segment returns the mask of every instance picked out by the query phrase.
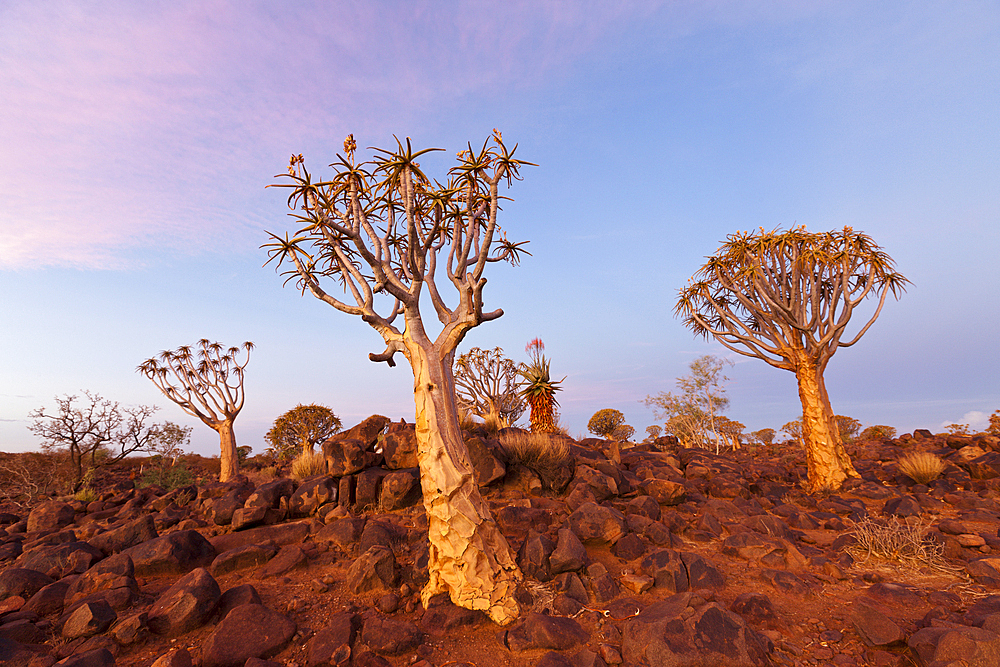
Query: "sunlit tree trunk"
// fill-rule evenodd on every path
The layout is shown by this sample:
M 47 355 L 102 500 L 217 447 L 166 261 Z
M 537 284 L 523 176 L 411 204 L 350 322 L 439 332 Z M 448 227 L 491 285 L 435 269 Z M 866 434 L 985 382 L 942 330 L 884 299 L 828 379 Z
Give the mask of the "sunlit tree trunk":
M 485 611 L 495 623 L 505 625 L 517 618 L 520 610 L 514 596 L 521 574 L 512 552 L 480 494 L 459 424 L 452 371 L 453 352 L 442 353 L 428 340 L 413 340 L 413 328 L 408 324 L 404 342 L 414 375 L 414 396 L 416 411 L 417 454 L 430 542 L 428 565 L 430 579 L 420 595 L 425 607 L 432 596 L 446 592 L 457 606 Z
M 238 475 L 239 466 L 236 439 L 233 428 L 233 422 L 229 421 L 225 421 L 213 426 L 220 436 L 221 468 L 220 473 L 220 481 L 225 482 L 229 481 Z
M 802 433 L 807 462 L 809 492 L 838 489 L 848 477 L 859 477 L 842 443 L 822 376 L 822 370 L 814 363 L 805 362 L 795 369 L 803 412 Z

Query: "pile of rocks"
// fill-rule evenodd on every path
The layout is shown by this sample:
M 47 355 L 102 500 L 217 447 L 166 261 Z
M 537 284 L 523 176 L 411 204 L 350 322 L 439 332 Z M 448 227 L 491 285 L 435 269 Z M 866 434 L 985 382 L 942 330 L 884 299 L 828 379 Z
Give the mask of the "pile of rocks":
M 246 477 L 167 491 L 121 483 L 93 503 L 59 499 L 38 504 L 25 516 L 0 513 L 0 664 L 106 666 L 411 665 L 472 664 L 480 665 L 823 665 L 1000 665 L 1000 516 L 1000 439 L 987 436 L 942 438 L 921 431 L 895 440 L 861 443 L 851 452 L 862 478 L 850 480 L 838 494 L 812 497 L 798 490 L 805 468 L 795 454 L 739 451 L 727 454 L 679 448 L 669 438 L 624 450 L 617 465 L 605 455 L 606 441 L 590 439 L 570 443 L 571 458 L 556 476 L 510 459 L 496 438 L 482 431 L 465 434 L 478 481 L 526 577 L 518 598 L 525 613 L 511 628 L 493 627 L 485 617 L 437 597 L 425 611 L 419 604 L 419 590 L 427 580 L 426 518 L 421 505 L 414 427 L 375 415 L 322 445 L 329 473 L 299 481 L 286 478 L 253 482 Z M 851 527 L 867 518 L 893 522 L 923 521 L 940 554 L 920 572 L 862 560 Z M 928 485 L 916 484 L 898 472 L 899 456 L 917 449 L 934 452 L 948 464 L 942 477 Z

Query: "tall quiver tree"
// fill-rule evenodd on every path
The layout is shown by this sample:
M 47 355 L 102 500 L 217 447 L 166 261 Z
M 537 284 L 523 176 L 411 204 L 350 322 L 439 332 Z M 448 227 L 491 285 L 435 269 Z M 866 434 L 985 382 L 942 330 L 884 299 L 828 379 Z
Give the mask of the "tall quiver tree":
M 190 415 L 196 417 L 219 434 L 221 455 L 220 481 L 228 481 L 237 475 L 239 464 L 233 424 L 244 403 L 244 370 L 249 361 L 253 343 L 248 341 L 240 347 L 225 348 L 222 344 L 202 339 L 197 342 L 193 351 L 191 346 L 183 346 L 174 351 L 162 351 L 158 358 L 149 358 L 136 369 L 151 380 L 163 394 Z M 238 358 L 242 352 L 246 355 L 241 363 Z
M 728 349 L 743 355 L 758 358 L 777 368 L 795 372 L 803 411 L 803 439 L 807 456 L 808 490 L 838 489 L 847 478 L 858 476 L 844 447 L 822 376 L 835 350 L 855 344 L 879 316 L 888 292 L 898 298 L 908 281 L 893 269 L 894 261 L 869 237 L 848 227 L 830 233 L 810 233 L 802 226 L 783 232 L 739 232 L 729 236 L 718 252 L 701 267 L 687 287 L 680 291 L 675 311 L 696 334 L 713 337 Z M 878 296 L 878 307 L 858 333 L 845 342 L 845 332 L 856 307 L 868 296 Z
M 429 522 L 429 581 L 421 593 L 425 607 L 432 596 L 446 592 L 457 606 L 486 611 L 495 622 L 506 625 L 520 614 L 514 595 L 521 574 L 511 550 L 481 496 L 460 428 L 452 366 L 456 348 L 471 328 L 502 316 L 503 310 L 483 311 L 484 270 L 489 263 L 501 261 L 517 262 L 521 244 L 507 242 L 497 223 L 500 183 L 519 178 L 519 168 L 527 163 L 513 157 L 516 148 L 508 150 L 497 130 L 480 150 L 461 150 L 445 184 L 428 179 L 416 160 L 434 148 L 414 152 L 408 139 L 393 151 L 376 149 L 373 160 L 356 162 L 354 135 L 348 136 L 331 180 L 314 183 L 300 156 L 293 156 L 287 177 L 292 181 L 277 186 L 291 188 L 288 204 L 301 226 L 292 237 L 271 235 L 273 241 L 265 245 L 271 257 L 299 287 L 340 311 L 360 317 L 382 336 L 387 348 L 369 359 L 394 366 L 394 353 L 404 354 L 413 371 L 419 465 L 424 504 Z M 443 327 L 434 338 L 427 331 L 419 309 L 425 293 Z M 458 293 L 457 305 L 448 306 L 437 286 L 442 272 Z M 334 297 L 323 287 L 329 282 L 342 286 L 346 299 Z M 403 327 L 394 324 L 402 315 Z

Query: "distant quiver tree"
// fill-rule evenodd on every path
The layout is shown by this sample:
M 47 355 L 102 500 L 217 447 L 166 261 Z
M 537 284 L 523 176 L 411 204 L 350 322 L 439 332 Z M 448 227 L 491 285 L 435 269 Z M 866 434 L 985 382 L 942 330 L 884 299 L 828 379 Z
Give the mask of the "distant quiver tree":
M 342 425 L 341 421 L 329 407 L 315 404 L 304 405 L 300 404 L 294 408 L 280 415 L 275 421 L 272 427 L 265 435 L 265 439 L 278 459 L 289 459 L 302 452 L 313 452 L 316 445 L 320 444 L 339 431 Z
M 177 350 L 160 352 L 159 359 L 153 357 L 143 362 L 137 369 L 157 386 L 163 394 L 190 415 L 196 417 L 219 434 L 221 455 L 220 481 L 229 481 L 238 474 L 239 459 L 233 425 L 244 404 L 244 370 L 249 361 L 253 343 L 248 341 L 237 347 L 225 348 L 221 343 L 200 339 L 195 346 L 181 346 Z M 243 361 L 238 361 L 241 353 L 245 355 Z
M 688 286 L 680 290 L 675 311 L 697 335 L 710 336 L 733 352 L 764 360 L 767 364 L 796 373 L 803 412 L 803 440 L 807 456 L 807 490 L 838 489 L 847 477 L 858 477 L 843 444 L 822 376 L 835 350 L 855 344 L 876 320 L 890 291 L 897 299 L 909 281 L 893 270 L 894 262 L 871 238 L 846 226 L 840 231 L 810 233 L 801 225 L 788 231 L 737 232 L 700 268 Z M 873 315 L 854 336 L 845 340 L 846 329 L 856 307 L 870 295 L 880 298 Z
M 424 606 L 437 593 L 447 593 L 457 606 L 485 611 L 496 623 L 508 624 L 520 614 L 514 591 L 522 577 L 514 555 L 481 496 L 460 427 L 453 372 L 454 351 L 472 327 L 502 317 L 503 310 L 484 311 L 485 268 L 491 263 L 505 261 L 517 265 L 522 244 L 507 241 L 497 222 L 502 182 L 509 187 L 525 162 L 514 157 L 516 146 L 509 150 L 496 129 L 490 142 L 460 151 L 444 183 L 428 179 L 417 160 L 436 148 L 413 151 L 409 138 L 392 150 L 376 149 L 372 161 L 358 162 L 353 134 L 347 138 L 329 179 L 315 182 L 300 156 L 293 156 L 285 182 L 277 186 L 291 189 L 288 204 L 299 227 L 293 236 L 271 234 L 272 242 L 265 244 L 270 257 L 298 287 L 340 311 L 359 317 L 381 335 L 387 346 L 382 353 L 368 355 L 372 361 L 394 365 L 394 354 L 402 353 L 413 371 L 419 467 L 430 542 L 428 560 L 429 580 L 421 595 Z M 428 332 L 420 308 L 422 299 L 431 305 L 442 327 L 435 336 Z M 458 303 L 448 304 L 438 287 L 441 282 L 452 284 Z M 346 298 L 332 295 L 330 287 L 343 289 Z
M 458 407 L 468 411 L 483 419 L 495 419 L 500 427 L 513 426 L 523 414 L 527 406 L 518 391 L 518 365 L 504 356 L 502 348 L 497 347 L 492 350 L 484 350 L 474 346 L 455 361 L 454 370 Z

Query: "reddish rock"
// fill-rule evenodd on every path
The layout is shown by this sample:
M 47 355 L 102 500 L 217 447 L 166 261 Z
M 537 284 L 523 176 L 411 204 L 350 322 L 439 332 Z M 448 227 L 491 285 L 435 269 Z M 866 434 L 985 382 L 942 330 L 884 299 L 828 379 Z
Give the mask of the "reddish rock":
M 280 613 L 258 604 L 246 604 L 234 608 L 218 625 L 202 646 L 201 667 L 243 667 L 249 658 L 268 658 L 278 653 L 292 638 L 296 631 L 296 623 Z
M 292 516 L 308 516 L 315 513 L 322 505 L 336 502 L 338 497 L 338 479 L 327 474 L 306 479 L 291 496 L 289 500 L 289 510 Z
M 295 484 L 293 480 L 289 478 L 280 478 L 257 487 L 244 503 L 244 508 L 278 508 L 281 498 L 287 498 L 291 496 L 295 489 Z
M 19 596 L 25 599 L 29 599 L 43 588 L 54 582 L 53 578 L 44 573 L 32 569 L 16 567 L 9 567 L 0 573 L 0 600 L 15 596 Z
M 152 517 L 148 515 L 144 515 L 119 527 L 91 537 L 86 541 L 106 555 L 118 553 L 136 545 L 153 539 L 159 536 Z
M 412 506 L 422 501 L 422 495 L 419 477 L 419 470 L 415 467 L 410 469 L 398 470 L 387 475 L 383 479 L 379 494 L 379 506 L 382 512 L 387 512 Z
M 323 541 L 335 544 L 345 551 L 350 551 L 352 546 L 357 543 L 366 525 L 366 517 L 345 517 L 334 521 L 326 525 L 317 532 L 313 539 L 317 542 Z
M 75 512 L 72 506 L 64 502 L 56 501 L 47 501 L 37 504 L 30 512 L 27 519 L 27 532 L 54 531 L 74 523 Z
M 590 562 L 586 549 L 575 533 L 570 528 L 561 528 L 558 533 L 558 540 L 555 548 L 549 556 L 550 574 L 555 575 L 560 573 L 580 570 Z
M 503 478 L 506 473 L 506 466 L 497 456 L 487 442 L 483 438 L 476 436 L 465 440 L 466 446 L 478 485 L 484 487 Z
M 203 625 L 210 617 L 221 597 L 221 591 L 215 579 L 203 568 L 198 568 L 181 578 L 158 598 L 148 612 L 148 627 L 154 633 L 166 636 L 176 636 Z
M 87 543 L 79 541 L 34 549 L 23 554 L 17 561 L 20 567 L 36 570 L 58 579 L 73 573 L 82 573 L 105 556 L 101 551 Z
M 764 667 L 772 664 L 769 655 L 773 648 L 771 642 L 748 626 L 741 617 L 711 602 L 693 613 L 683 613 L 691 596 L 685 593 L 673 596 L 644 609 L 639 615 L 625 622 L 622 634 L 622 656 L 625 664 L 676 665 L 726 665 L 730 667 Z
M 347 574 L 346 584 L 348 589 L 355 595 L 392 589 L 396 584 L 398 577 L 397 565 L 392 550 L 381 546 L 373 546 L 352 563 Z
M 222 619 L 232 610 L 242 605 L 249 604 L 262 605 L 263 603 L 259 594 L 255 587 L 251 584 L 242 584 L 226 590 L 222 595 L 216 608 L 215 617 L 218 621 Z
M 526 539 L 517 554 L 517 563 L 526 577 L 540 581 L 547 581 L 551 578 L 550 563 L 550 557 L 556 546 L 549 538 L 534 531 L 530 531 Z
M 218 577 L 236 570 L 259 566 L 266 563 L 278 553 L 277 548 L 269 544 L 264 545 L 252 545 L 231 549 L 218 555 L 212 563 L 209 569 L 213 576 Z
M 308 564 L 308 558 L 301 546 L 293 544 L 282 547 L 276 556 L 272 559 L 260 570 L 259 575 L 262 578 L 272 577 L 285 573 L 294 569 L 306 567 Z
M 54 667 L 115 667 L 115 659 L 112 653 L 106 647 L 97 649 L 70 656 L 56 663 Z
M 302 542 L 309 535 L 311 522 L 307 520 L 263 526 L 221 535 L 211 538 L 210 542 L 216 552 L 221 553 L 239 547 L 271 543 L 278 546 Z
M 536 612 L 529 612 L 521 622 L 513 629 L 506 633 L 506 644 L 513 652 L 520 652 L 535 649 L 567 650 L 587 641 L 589 635 L 575 620 L 568 618 L 547 616 Z
M 899 644 L 905 640 L 905 636 L 898 624 L 890 617 L 888 611 L 870 599 L 864 598 L 858 598 L 852 606 L 850 617 L 851 621 L 858 633 L 869 646 L 890 646 Z
M 392 470 L 397 470 L 417 467 L 417 441 L 415 431 L 415 425 L 400 422 L 387 424 L 382 434 L 378 439 L 377 447 L 380 446 L 385 462 L 385 468 Z
M 168 534 L 138 545 L 122 552 L 130 556 L 134 564 L 136 576 L 156 576 L 170 574 L 184 574 L 196 568 L 208 567 L 217 555 L 216 550 L 201 534 L 193 530 L 187 530 Z
M 185 649 L 174 649 L 166 653 L 158 658 L 152 663 L 151 667 L 192 667 L 193 661 L 189 652 Z
M 656 478 L 650 478 L 640 483 L 640 492 L 651 497 L 660 505 L 670 506 L 679 504 L 685 501 L 686 493 L 686 488 L 682 483 L 668 479 Z
M 71 639 L 82 637 L 88 637 L 102 633 L 109 628 L 117 618 L 115 611 L 105 601 L 86 602 L 78 606 L 63 622 L 61 633 L 64 638 Z
M 307 667 L 326 667 L 345 664 L 350 655 L 352 646 L 360 625 L 360 619 L 356 614 L 349 612 L 342 612 L 332 616 L 325 627 L 317 632 L 307 643 Z
M 614 509 L 591 503 L 585 503 L 569 516 L 569 526 L 581 541 L 585 544 L 612 544 L 625 534 L 626 526 L 624 515 Z
M 391 656 L 403 654 L 416 648 L 421 642 L 423 638 L 423 633 L 417 626 L 410 622 L 387 618 L 380 615 L 373 615 L 364 620 L 361 636 L 362 640 L 370 649 L 378 654 Z

